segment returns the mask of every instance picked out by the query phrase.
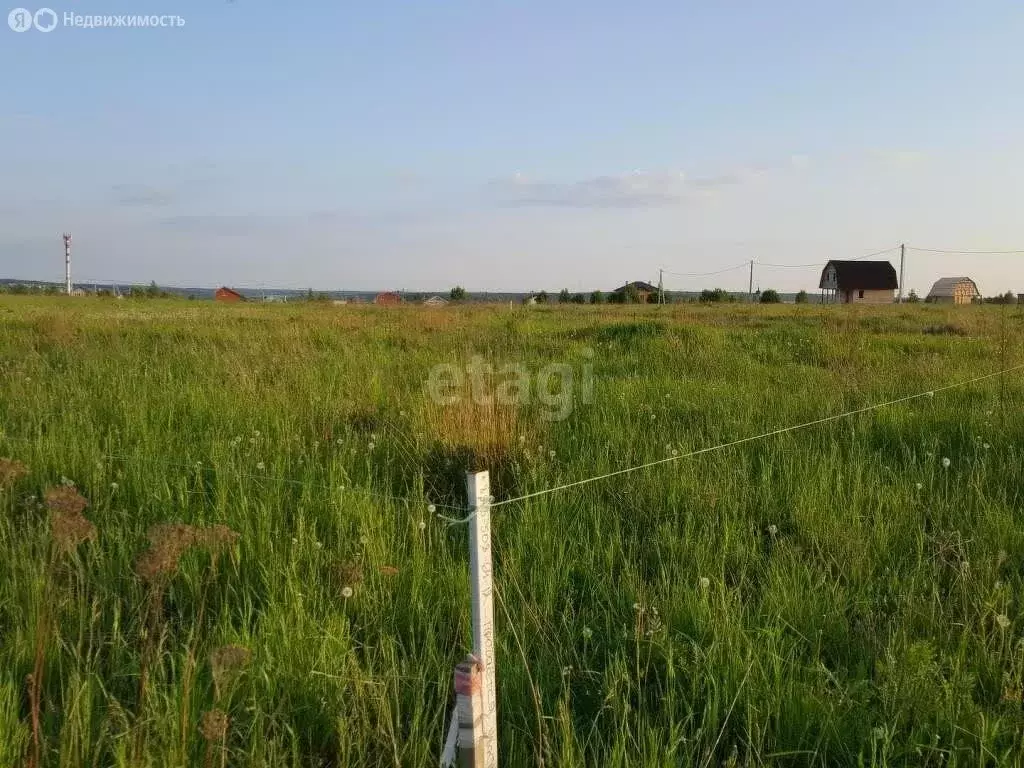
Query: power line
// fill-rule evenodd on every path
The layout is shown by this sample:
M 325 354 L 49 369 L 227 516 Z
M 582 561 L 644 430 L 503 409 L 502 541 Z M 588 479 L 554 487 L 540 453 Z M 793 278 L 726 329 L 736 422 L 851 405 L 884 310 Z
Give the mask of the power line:
M 754 265 L 773 268 L 798 268 L 821 267 L 823 262 L 818 262 L 806 264 L 773 264 L 756 261 Z M 894 246 L 889 248 L 855 257 L 848 261 L 858 261 L 892 252 L 898 249 L 900 246 Z
M 1017 255 L 1024 254 L 1024 250 L 961 250 L 945 249 L 923 248 L 911 246 L 906 246 L 907 250 L 912 250 L 922 252 L 945 254 L 980 255 Z
M 680 273 L 665 269 L 661 270 L 666 274 L 682 277 L 702 277 L 718 275 L 738 269 L 747 267 L 749 263 L 747 260 L 741 263 L 721 270 L 702 273 Z
M 678 456 L 674 456 L 623 469 L 500 501 L 491 504 L 491 509 L 510 504 L 551 494 L 563 490 L 588 484 L 669 463 L 678 461 L 740 445 L 799 430 L 921 398 L 932 396 L 936 393 L 972 384 L 1019 370 L 1024 369 L 1024 363 L 1009 368 L 929 390 L 833 415 L 712 446 L 692 451 Z M 455 519 L 438 516 L 451 524 L 468 523 L 476 512 L 471 512 L 465 519 Z

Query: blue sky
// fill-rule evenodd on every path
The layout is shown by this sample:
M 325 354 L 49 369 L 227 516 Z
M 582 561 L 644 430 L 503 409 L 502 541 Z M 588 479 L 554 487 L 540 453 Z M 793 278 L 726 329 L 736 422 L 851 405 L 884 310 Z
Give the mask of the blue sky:
M 503 290 L 611 288 L 629 279 L 656 279 L 659 266 L 681 274 L 717 271 L 747 261 L 799 264 L 856 256 L 900 243 L 939 248 L 1024 249 L 1024 7 L 1018 2 L 609 2 L 448 0 L 443 3 L 271 3 L 258 0 L 88 1 L 53 4 L 58 14 L 178 14 L 186 26 L 161 29 L 56 29 L 51 33 L 0 31 L 0 66 L 6 74 L 0 110 L 0 276 L 61 279 L 63 230 L 73 231 L 77 279 L 337 289 Z M 906 286 L 923 291 L 941 274 L 972 274 L 986 293 L 1024 289 L 1024 256 L 957 256 L 909 252 Z M 818 270 L 758 267 L 756 281 L 761 288 L 815 288 Z M 712 277 L 667 276 L 670 288 L 746 287 L 745 269 Z

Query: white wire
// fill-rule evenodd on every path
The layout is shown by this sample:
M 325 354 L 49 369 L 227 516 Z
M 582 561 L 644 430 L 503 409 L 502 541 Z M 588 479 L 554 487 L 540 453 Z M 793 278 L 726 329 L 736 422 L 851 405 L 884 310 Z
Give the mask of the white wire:
M 802 423 L 700 449 L 684 454 L 666 458 L 596 476 L 493 503 L 491 509 L 521 501 L 531 499 L 610 478 L 720 450 L 837 420 L 920 398 L 932 396 L 936 393 L 964 386 L 1018 370 L 1024 369 L 1024 363 L 1010 368 L 914 394 Z M 475 512 L 475 507 L 465 519 L 453 519 L 438 515 L 438 517 L 452 525 L 467 523 L 473 519 Z

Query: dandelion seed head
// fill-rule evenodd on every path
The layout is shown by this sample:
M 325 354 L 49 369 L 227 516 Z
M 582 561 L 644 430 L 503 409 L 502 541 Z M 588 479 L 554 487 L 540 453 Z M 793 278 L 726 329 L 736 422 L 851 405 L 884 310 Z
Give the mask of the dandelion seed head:
M 768 528 L 768 533 L 774 538 L 778 533 L 778 528 L 775 524 L 771 524 Z
M 588 640 L 592 638 L 593 633 L 592 629 L 588 627 L 584 627 L 582 631 L 582 635 L 585 640 Z
M 700 585 L 703 590 L 709 589 L 711 583 L 709 577 L 700 577 Z
M 983 444 L 983 449 L 987 450 L 990 449 L 990 444 L 986 442 L 984 443 Z
M 426 522 L 422 520 L 418 522 L 418 527 L 420 531 L 421 531 L 425 530 L 426 526 Z
M 550 450 L 549 453 L 549 457 L 553 459 L 554 458 L 556 457 L 556 451 L 554 450 Z
M 944 468 L 948 469 L 951 465 L 951 460 L 947 457 L 943 457 L 942 462 L 941 461 L 943 468 Z
M 265 463 L 261 461 L 256 464 L 256 469 L 261 471 L 265 470 Z
M 921 482 L 917 482 L 919 483 L 916 483 L 916 488 L 917 490 L 921 490 L 923 489 L 923 485 Z
M 428 513 L 435 513 L 436 511 L 436 506 L 432 503 L 428 505 L 427 509 Z
M 996 622 L 1000 629 L 1005 630 L 1009 628 L 1011 623 L 1009 617 L 1005 614 L 998 614 L 996 617 Z
M 348 599 L 353 596 L 353 590 L 350 586 L 346 586 L 341 590 L 341 594 L 343 598 Z

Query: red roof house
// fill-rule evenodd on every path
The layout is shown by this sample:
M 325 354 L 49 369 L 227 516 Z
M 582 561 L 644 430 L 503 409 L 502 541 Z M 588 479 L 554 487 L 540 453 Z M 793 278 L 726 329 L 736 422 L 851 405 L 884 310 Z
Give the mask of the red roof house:
M 401 297 L 398 293 L 390 292 L 382 292 L 377 295 L 374 300 L 374 303 L 378 305 L 396 305 L 401 303 Z
M 215 301 L 226 302 L 236 302 L 245 301 L 245 297 L 232 289 L 225 287 L 221 287 L 216 290 L 214 297 Z

